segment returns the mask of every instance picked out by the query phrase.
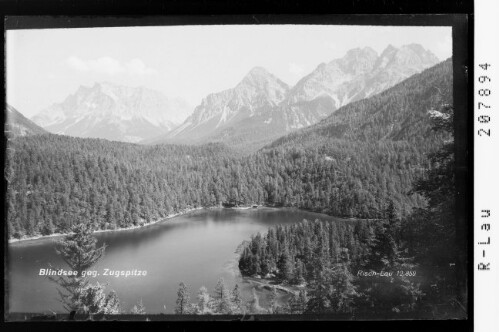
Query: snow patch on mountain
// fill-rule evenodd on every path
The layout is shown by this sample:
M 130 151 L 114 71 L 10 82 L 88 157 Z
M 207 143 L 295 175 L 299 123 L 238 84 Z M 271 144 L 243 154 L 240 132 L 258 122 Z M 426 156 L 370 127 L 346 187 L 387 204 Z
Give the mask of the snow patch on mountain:
M 131 142 L 136 142 L 153 137 L 172 130 L 183 122 L 191 111 L 191 106 L 181 99 L 169 99 L 160 92 L 141 87 L 128 87 L 106 82 L 100 82 L 90 87 L 80 86 L 75 93 L 67 97 L 63 102 L 54 104 L 43 110 L 32 118 L 34 122 L 51 132 L 70 136 L 103 138 L 111 140 Z

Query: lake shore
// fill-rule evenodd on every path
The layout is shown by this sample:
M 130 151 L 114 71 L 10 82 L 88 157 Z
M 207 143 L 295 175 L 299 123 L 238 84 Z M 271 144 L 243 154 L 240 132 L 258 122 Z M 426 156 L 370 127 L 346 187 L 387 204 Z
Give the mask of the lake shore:
M 267 308 L 272 289 L 263 283 L 276 284 L 280 283 L 270 278 L 264 280 L 257 278 L 252 282 L 243 279 L 238 267 L 239 257 L 237 248 L 243 243 L 250 240 L 253 234 L 266 232 L 270 227 L 299 223 L 304 219 L 311 220 L 322 217 L 319 219 L 330 220 L 327 216 L 314 214 L 290 208 L 263 207 L 245 210 L 215 207 L 195 211 L 169 219 L 151 226 L 124 232 L 95 234 L 100 244 L 107 243 L 106 253 L 95 269 L 99 275 L 93 280 L 109 284 L 109 289 L 115 290 L 124 306 L 124 310 L 129 311 L 141 296 L 149 312 L 174 312 L 179 282 L 184 282 L 193 292 L 206 284 L 210 292 L 221 276 L 231 290 L 238 282 L 242 298 L 252 300 L 254 287 L 261 307 Z M 63 264 L 54 249 L 54 242 L 61 239 L 52 237 L 44 240 L 26 241 L 9 245 L 10 290 L 17 295 L 10 298 L 9 307 L 14 312 L 37 312 L 52 308 L 60 308 L 60 303 L 56 297 L 57 293 L 52 284 L 39 277 L 40 269 Z M 115 270 L 130 270 L 135 269 L 148 271 L 147 278 L 114 278 L 103 274 L 104 268 Z M 283 306 L 293 294 L 277 288 L 277 304 Z M 295 292 L 292 285 L 282 284 Z
M 257 205 L 256 207 L 253 205 L 245 205 L 230 207 L 225 207 L 217 205 L 218 206 L 204 207 L 199 207 L 182 210 L 182 211 L 172 214 L 160 219 L 138 225 L 134 225 L 129 227 L 112 229 L 98 230 L 93 232 L 96 233 L 126 231 L 132 230 L 149 226 L 183 215 L 196 211 L 204 209 L 223 209 L 246 210 L 260 208 L 269 208 L 290 209 L 312 213 L 321 214 L 326 216 L 330 216 L 323 213 L 302 209 L 295 207 L 284 207 L 269 205 Z M 25 243 L 31 241 L 43 240 L 51 238 L 63 237 L 69 233 L 54 233 L 49 235 L 40 235 L 29 237 L 24 237 L 20 239 L 8 239 L 8 244 L 14 244 Z M 347 220 L 351 219 L 354 220 L 375 220 L 373 219 L 345 218 L 344 217 L 335 217 L 337 218 Z
M 160 219 L 152 221 L 148 223 L 144 223 L 139 225 L 135 225 L 128 227 L 112 229 L 98 230 L 94 231 L 94 233 L 113 232 L 134 230 L 135 229 L 142 228 L 156 224 L 176 217 L 190 213 L 196 211 L 204 209 L 213 209 L 218 207 L 197 207 L 183 210 L 179 212 L 172 214 Z M 69 233 L 55 233 L 48 235 L 41 235 L 29 237 L 25 237 L 20 239 L 9 239 L 8 242 L 10 244 L 14 244 L 24 242 L 32 241 L 41 240 L 60 237 L 67 235 Z
M 262 288 L 266 290 L 271 291 L 274 286 L 276 290 L 292 295 L 298 295 L 300 289 L 304 288 L 303 286 L 289 285 L 285 286 L 281 284 L 272 284 L 273 280 L 264 278 L 258 278 L 246 276 L 242 276 L 242 280 L 249 283 L 254 286 Z

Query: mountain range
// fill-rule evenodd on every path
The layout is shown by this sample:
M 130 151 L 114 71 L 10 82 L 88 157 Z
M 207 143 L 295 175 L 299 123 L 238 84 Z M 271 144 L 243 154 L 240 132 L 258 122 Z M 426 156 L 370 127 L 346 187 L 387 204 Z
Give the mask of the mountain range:
M 259 67 L 253 68 L 238 85 L 231 89 L 208 95 L 182 125 L 151 143 L 177 143 L 196 144 L 208 142 L 222 142 L 238 148 L 254 151 L 275 139 L 295 130 L 313 125 L 349 103 L 375 95 L 419 72 L 438 63 L 438 58 L 418 44 L 410 44 L 397 49 L 390 45 L 379 55 L 370 47 L 352 49 L 346 53 L 344 57 L 320 65 L 313 71 L 304 77 L 294 86 L 290 87 L 263 68 Z
M 313 125 L 288 134 L 274 141 L 262 150 L 267 150 L 276 148 L 292 149 L 298 147 L 312 149 L 320 145 L 335 145 L 329 143 L 340 139 L 357 142 L 396 142 L 403 141 L 419 147 L 430 142 L 435 145 L 434 135 L 430 123 L 431 113 L 437 111 L 439 107 L 453 104 L 453 82 L 452 59 L 450 58 L 417 74 L 374 96 L 345 105 L 329 116 Z
M 70 225 L 82 219 L 82 206 L 97 206 L 83 211 L 95 226 L 102 229 L 135 225 L 142 220 L 155 220 L 189 207 L 218 206 L 225 202 L 237 201 L 243 204 L 263 204 L 296 207 L 331 215 L 372 219 L 384 215 L 387 201 L 392 200 L 401 215 L 408 215 L 413 209 L 427 206 L 427 201 L 417 194 L 409 194 L 415 181 L 424 178 L 433 167 L 428 157 L 440 150 L 452 137 L 447 133 L 434 129 L 433 116 L 446 105 L 453 105 L 453 66 L 451 58 L 417 74 L 376 95 L 347 104 L 317 123 L 286 134 L 253 154 L 243 156 L 220 142 L 201 145 L 168 145 L 143 146 L 99 139 L 87 139 L 58 135 L 46 135 L 19 137 L 10 141 L 11 163 L 8 201 L 15 214 L 9 214 L 9 234 L 14 237 L 68 231 Z M 26 203 L 25 195 L 15 194 L 29 190 L 34 211 L 42 211 L 38 216 L 23 207 Z M 261 103 L 260 108 L 270 107 L 267 103 Z M 274 95 L 275 100 L 280 100 L 283 96 Z
M 169 99 L 160 92 L 142 87 L 126 87 L 107 82 L 95 84 L 91 87 L 80 86 L 76 92 L 68 97 L 61 103 L 56 103 L 43 110 L 31 119 L 49 132 L 78 137 L 89 137 L 128 142 L 137 142 L 160 135 L 173 129 L 182 123 L 191 111 L 189 104 L 181 99 Z
M 301 79 L 292 87 L 261 67 L 254 67 L 235 87 L 206 96 L 190 115 L 192 108 L 182 99 L 167 99 L 162 93 L 144 88 L 132 88 L 109 83 L 97 83 L 92 87 L 81 87 L 61 103 L 54 104 L 31 118 L 34 122 L 49 132 L 79 137 L 104 138 L 110 140 L 148 144 L 172 143 L 177 144 L 203 144 L 207 142 L 220 142 L 244 151 L 254 151 L 291 132 L 317 123 L 345 105 L 380 93 L 409 77 L 439 62 L 437 57 L 417 43 L 396 48 L 390 45 L 380 54 L 368 47 L 349 50 L 343 57 L 318 65 L 316 69 Z

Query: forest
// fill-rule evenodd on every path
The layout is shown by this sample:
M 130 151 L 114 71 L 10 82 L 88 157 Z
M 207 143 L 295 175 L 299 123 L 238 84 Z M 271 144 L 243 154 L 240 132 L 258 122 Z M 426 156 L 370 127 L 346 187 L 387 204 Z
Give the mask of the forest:
M 247 157 L 237 157 L 233 152 L 221 145 L 191 146 L 158 146 L 147 148 L 121 143 L 47 135 L 37 137 L 18 138 L 10 142 L 7 175 L 9 186 L 7 196 L 10 238 L 66 232 L 75 223 L 90 221 L 99 229 L 111 229 L 127 227 L 151 221 L 188 208 L 218 206 L 225 202 L 236 201 L 242 204 L 260 204 L 296 207 L 338 216 L 366 218 L 379 218 L 379 213 L 388 197 L 392 197 L 400 214 L 406 215 L 413 207 L 421 207 L 424 202 L 418 195 L 406 196 L 411 183 L 422 174 L 427 162 L 423 151 L 406 143 L 382 142 L 360 144 L 338 140 L 334 146 L 311 149 L 292 148 L 288 149 L 275 148 Z
M 6 176 L 8 182 L 7 201 L 9 238 L 19 238 L 56 233 L 67 233 L 73 224 L 90 221 L 97 229 L 115 229 L 143 224 L 189 208 L 219 206 L 230 201 L 245 205 L 255 204 L 294 207 L 337 216 L 363 218 L 379 218 L 388 200 L 392 200 L 400 217 L 409 215 L 414 208 L 422 208 L 427 203 L 418 192 L 408 195 L 414 181 L 424 177 L 430 165 L 429 155 L 437 151 L 450 136 L 445 132 L 432 130 L 428 111 L 452 103 L 452 62 L 448 60 L 415 76 L 376 96 L 347 105 L 318 124 L 286 136 L 253 154 L 245 155 L 217 142 L 200 146 L 170 145 L 143 146 L 96 139 L 85 139 L 49 134 L 9 139 L 7 151 Z
M 416 208 L 405 217 L 398 212 L 393 200 L 389 199 L 377 220 L 347 220 L 341 222 L 306 221 L 286 227 L 278 226 L 269 229 L 265 235 L 255 234 L 244 248 L 239 259 L 239 268 L 243 275 L 261 278 L 280 285 L 300 285 L 308 300 L 301 312 L 320 313 L 344 313 L 363 312 L 378 313 L 409 312 L 423 315 L 429 311 L 436 317 L 466 317 L 467 296 L 466 291 L 466 259 L 465 244 L 458 242 L 466 232 L 465 225 L 456 225 L 455 206 L 455 185 L 454 140 L 449 138 L 439 150 L 429 155 L 430 165 L 425 175 L 414 181 L 412 191 L 420 194 L 426 203 L 424 207 Z M 432 130 L 451 134 L 453 129 L 453 109 L 449 105 L 432 115 Z
M 9 139 L 6 159 L 8 235 L 10 239 L 69 232 L 83 223 L 94 230 L 124 228 L 150 222 L 190 208 L 221 206 L 228 203 L 294 207 L 351 219 L 341 223 L 306 221 L 291 226 L 270 228 L 265 235 L 256 234 L 242 252 L 238 267 L 244 275 L 268 279 L 276 284 L 300 286 L 303 290 L 285 306 L 271 308 L 272 312 L 295 313 L 351 313 L 360 311 L 379 312 L 441 311 L 440 318 L 451 312 L 466 312 L 466 253 L 461 241 L 463 230 L 456 227 L 452 91 L 452 62 L 448 60 L 373 97 L 347 105 L 319 123 L 281 138 L 253 154 L 245 155 L 222 144 L 214 143 L 197 146 L 175 145 L 146 146 L 49 134 Z M 358 271 L 416 271 L 416 276 L 401 276 L 365 278 L 357 277 Z M 197 313 L 189 303 L 186 286 L 180 285 L 179 296 L 189 309 L 180 313 Z M 225 289 L 214 303 L 234 303 L 234 294 Z M 203 290 L 198 297 L 208 299 Z

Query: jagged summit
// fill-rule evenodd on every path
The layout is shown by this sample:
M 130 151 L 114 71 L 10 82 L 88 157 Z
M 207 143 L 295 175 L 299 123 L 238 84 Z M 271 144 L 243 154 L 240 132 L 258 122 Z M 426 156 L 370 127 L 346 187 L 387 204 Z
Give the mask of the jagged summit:
M 264 68 L 262 67 L 254 67 L 249 71 L 241 81 L 236 88 L 240 86 L 251 86 L 257 89 L 268 89 L 274 88 L 279 90 L 282 89 L 289 89 L 289 86 Z
M 377 57 L 378 55 L 376 51 L 370 47 L 366 47 L 362 48 L 358 47 L 360 48 L 355 48 L 348 51 L 342 59 L 347 60 L 349 60 L 353 58 L 366 57 Z
M 97 82 L 90 86 L 81 86 L 72 94 L 67 97 L 63 102 L 54 104 L 33 117 L 33 121 L 50 132 L 80 137 L 93 137 L 119 141 L 136 142 L 171 130 L 184 121 L 191 109 L 187 103 L 180 99 L 169 99 L 160 92 L 142 87 L 130 87 L 108 82 Z
M 253 67 L 234 88 L 225 90 L 217 93 L 210 94 L 202 100 L 201 104 L 195 108 L 193 114 L 185 120 L 183 124 L 158 141 L 165 140 L 171 142 L 176 142 L 195 141 L 199 138 L 209 135 L 215 131 L 229 127 L 249 118 L 257 118 L 260 114 L 268 112 L 282 102 L 285 98 L 289 90 L 289 86 L 262 67 Z
M 255 66 L 248 72 L 246 76 L 254 76 L 252 77 L 259 76 L 266 76 L 271 75 L 268 70 L 263 67 L 259 66 Z
M 264 68 L 259 66 L 256 66 L 251 69 L 243 78 L 240 83 L 240 84 L 244 82 L 256 82 L 270 80 L 278 80 L 274 75 Z
M 262 67 L 254 67 L 247 73 L 236 87 L 214 94 L 208 95 L 183 124 L 165 137 L 163 141 L 175 143 L 202 143 L 208 141 L 221 141 L 231 144 L 252 144 L 263 139 L 278 136 L 290 131 L 314 124 L 348 103 L 374 95 L 435 64 L 439 61 L 421 46 L 412 44 L 398 48 L 389 44 L 380 56 L 370 47 L 356 48 L 349 50 L 343 57 L 318 65 L 314 71 L 304 77 L 292 88 Z
M 437 60 L 438 62 L 438 58 L 429 50 L 423 49 L 425 48 L 421 45 L 416 43 L 412 43 L 410 44 L 404 45 L 403 44 L 402 49 L 406 48 L 410 49 L 414 52 L 420 55 L 431 56 L 435 57 Z
M 405 67 L 407 68 L 399 68 L 399 70 L 408 70 L 409 72 L 416 71 L 420 71 L 439 62 L 439 59 L 430 51 L 425 49 L 419 44 L 412 43 L 414 44 L 403 45 L 400 49 L 395 48 L 394 46 L 390 45 L 382 52 L 376 63 L 375 68 L 384 68 L 392 66 Z
M 335 112 L 339 108 L 350 103 L 379 93 L 395 85 L 403 80 L 436 64 L 438 60 L 434 54 L 417 44 L 410 44 L 399 47 L 389 45 L 379 54 L 370 47 L 359 47 L 348 50 L 343 56 L 321 64 L 291 87 L 262 66 L 257 66 L 250 69 L 233 88 L 207 95 L 188 117 L 191 108 L 181 100 L 167 98 L 159 92 L 142 87 L 129 87 L 109 82 L 97 82 L 90 86 L 81 86 L 61 103 L 55 104 L 34 117 L 33 121 L 51 132 L 83 137 L 96 137 L 133 142 L 162 142 L 191 144 L 222 141 L 231 144 L 263 146 L 267 140 L 281 136 L 288 132 L 314 124 Z
M 306 76 L 294 86 L 286 100 L 287 105 L 291 105 L 305 101 L 309 102 L 317 98 L 326 96 L 330 97 L 336 109 L 350 102 L 367 97 L 380 92 L 404 79 L 437 63 L 438 59 L 430 52 L 426 50 L 420 45 L 412 44 L 396 48 L 390 43 L 379 56 L 371 47 L 350 49 L 342 58 L 333 60 L 327 64 L 320 64 L 316 70 Z
M 342 71 L 346 73 L 350 73 L 354 75 L 357 75 L 369 72 L 373 69 L 374 64 L 378 56 L 378 55 L 373 49 L 369 47 L 363 48 L 357 48 L 349 50 L 343 58 L 331 61 L 334 63 L 338 63 Z
M 387 46 L 381 54 L 388 53 L 392 52 L 397 50 L 398 49 L 391 44 L 388 44 Z

